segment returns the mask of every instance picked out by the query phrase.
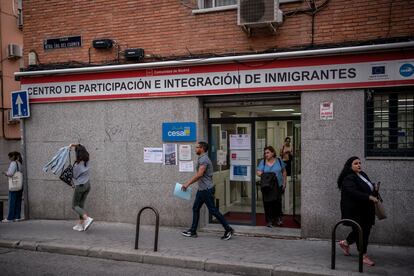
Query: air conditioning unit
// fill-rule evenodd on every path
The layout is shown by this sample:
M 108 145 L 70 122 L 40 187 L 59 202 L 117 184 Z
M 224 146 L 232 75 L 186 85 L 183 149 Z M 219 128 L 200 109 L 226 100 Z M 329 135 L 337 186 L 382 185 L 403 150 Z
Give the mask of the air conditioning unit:
M 283 22 L 283 14 L 279 7 L 279 0 L 238 0 L 238 25 L 253 27 L 254 26 L 265 26 L 269 24 L 275 23 L 279 24 Z
M 20 119 L 12 118 L 12 113 L 11 109 L 8 109 L 6 114 L 7 118 L 7 122 L 10 126 L 11 125 L 19 123 Z
M 8 46 L 8 50 L 7 57 L 10 59 L 14 59 L 21 58 L 22 56 L 22 49 L 20 45 L 14 44 L 9 44 Z

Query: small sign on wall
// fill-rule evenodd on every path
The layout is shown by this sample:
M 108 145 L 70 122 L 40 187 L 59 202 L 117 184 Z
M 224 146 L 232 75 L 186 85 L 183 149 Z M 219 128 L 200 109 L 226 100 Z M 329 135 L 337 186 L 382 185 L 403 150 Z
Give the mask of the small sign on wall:
M 333 118 L 333 102 L 330 101 L 320 102 L 320 120 L 332 120 Z
M 45 39 L 43 43 L 44 50 L 56 49 L 71 48 L 78 47 L 82 47 L 82 41 L 81 36 L 73 36 L 69 37 L 63 37 L 59 38 Z

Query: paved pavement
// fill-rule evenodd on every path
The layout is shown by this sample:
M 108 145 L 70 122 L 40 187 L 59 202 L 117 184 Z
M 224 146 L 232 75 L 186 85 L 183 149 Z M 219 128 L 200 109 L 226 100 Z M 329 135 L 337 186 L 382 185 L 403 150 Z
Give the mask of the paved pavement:
M 292 238 L 282 239 L 237 235 L 228 241 L 219 240 L 222 232 L 215 232 L 213 228 L 206 231 L 200 231 L 198 238 L 187 238 L 180 235 L 181 228 L 160 227 L 158 252 L 153 252 L 154 226 L 141 226 L 139 249 L 134 251 L 135 225 L 122 223 L 95 222 L 87 232 L 79 232 L 71 230 L 76 221 L 50 220 L 29 220 L 15 223 L 0 223 L 0 247 L 12 248 L 92 257 L 196 269 L 204 271 L 248 275 L 361 275 L 358 271 L 358 257 L 354 247 L 351 256 L 346 258 L 337 247 L 336 270 L 330 270 L 331 250 L 330 240 L 312 240 Z M 414 247 L 389 246 L 370 244 L 369 251 L 372 258 L 377 263 L 375 267 L 364 266 L 364 274 L 377 275 L 411 275 L 414 268 Z M 235 226 L 236 232 L 243 233 L 243 228 Z

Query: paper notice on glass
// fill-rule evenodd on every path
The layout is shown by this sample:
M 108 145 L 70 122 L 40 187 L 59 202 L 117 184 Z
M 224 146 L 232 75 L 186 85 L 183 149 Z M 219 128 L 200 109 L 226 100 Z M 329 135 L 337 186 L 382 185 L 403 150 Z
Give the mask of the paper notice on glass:
M 231 165 L 243 165 L 250 166 L 251 164 L 251 150 L 232 150 L 230 154 L 230 161 Z
M 231 134 L 230 137 L 230 149 L 243 149 L 250 150 L 251 148 L 250 138 L 250 134 Z
M 192 160 L 191 151 L 191 145 L 179 145 L 179 160 L 187 161 Z
M 222 150 L 218 150 L 217 153 L 217 165 L 225 165 L 223 166 L 227 165 L 227 156 L 226 151 Z
M 177 165 L 177 144 L 163 144 L 164 166 L 165 165 Z
M 231 165 L 230 172 L 230 180 L 235 181 L 251 181 L 251 166 L 237 165 Z
M 179 161 L 179 172 L 193 172 L 194 170 L 194 168 L 193 161 Z
M 192 188 L 190 187 L 185 190 L 187 191 L 183 191 L 181 190 L 182 184 L 178 183 L 176 183 L 175 186 L 173 193 L 174 196 L 179 198 L 181 199 L 190 200 L 191 198 Z
M 144 148 L 144 163 L 163 163 L 163 158 L 162 160 L 163 153 L 163 149 L 161 148 Z

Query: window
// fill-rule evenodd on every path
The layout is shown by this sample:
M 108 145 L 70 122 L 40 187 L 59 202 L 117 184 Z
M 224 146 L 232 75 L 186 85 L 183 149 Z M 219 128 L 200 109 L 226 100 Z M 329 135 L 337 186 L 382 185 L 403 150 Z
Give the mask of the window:
M 237 0 L 199 0 L 199 7 L 200 9 L 204 9 L 220 7 L 224 6 L 235 5 L 237 4 Z
M 377 89 L 368 91 L 366 95 L 366 117 L 366 156 L 373 156 L 414 157 L 414 88 L 406 88 L 404 89 Z

